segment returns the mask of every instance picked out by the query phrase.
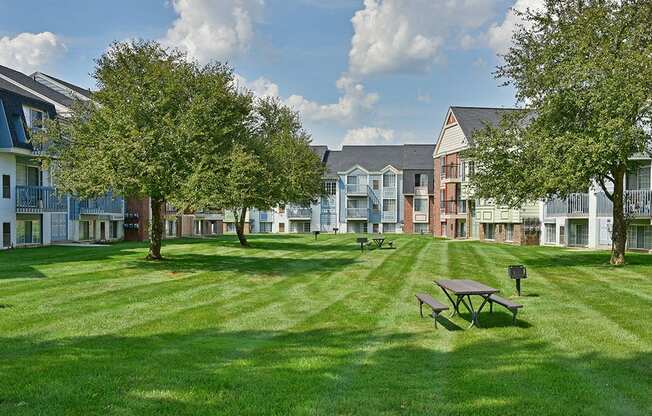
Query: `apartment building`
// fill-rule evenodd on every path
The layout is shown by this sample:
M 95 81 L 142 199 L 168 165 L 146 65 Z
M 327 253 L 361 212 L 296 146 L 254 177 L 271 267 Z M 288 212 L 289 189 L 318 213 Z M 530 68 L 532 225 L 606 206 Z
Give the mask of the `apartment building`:
M 434 214 L 434 181 L 432 163 L 433 145 L 396 145 L 343 146 L 341 150 L 331 150 L 324 146 L 313 146 L 313 151 L 319 155 L 327 170 L 324 180 L 324 195 L 308 206 L 290 205 L 267 210 L 250 210 L 248 222 L 252 233 L 308 233 L 313 231 L 347 233 L 428 233 L 432 231 Z M 228 230 L 229 220 L 225 217 L 225 224 Z
M 550 245 L 610 249 L 612 242 L 611 238 L 613 223 L 612 211 L 613 205 L 601 188 L 597 185 L 592 187 L 585 193 L 570 194 L 566 199 L 555 198 L 541 203 L 541 216 L 543 224 L 542 244 Z M 641 154 L 630 159 L 630 169 L 626 176 L 624 196 L 626 215 L 629 221 L 627 244 L 629 250 L 652 250 L 652 193 L 651 162 L 650 156 Z
M 469 180 L 474 168 L 472 161 L 463 160 L 462 152 L 473 144 L 473 134 L 488 124 L 496 125 L 504 115 L 519 110 L 515 109 L 451 106 L 447 112 L 444 123 L 439 135 L 434 155 L 435 187 L 438 191 L 434 209 L 434 232 L 436 236 L 458 239 L 469 238 L 518 244 L 539 244 L 540 208 L 538 203 L 529 204 L 517 209 L 499 206 L 489 199 L 474 199 L 469 188 Z
M 65 116 L 74 101 L 75 91 L 62 87 L 57 91 L 40 82 L 36 74 L 30 76 L 0 65 L 0 174 L 2 178 L 2 199 L 0 203 L 0 219 L 3 231 L 2 248 L 41 245 L 67 241 L 107 241 L 121 239 L 123 233 L 124 201 L 109 194 L 99 198 L 88 200 L 60 194 L 56 188 L 56 172 L 44 168 L 39 150 L 32 146 L 31 135 L 42 126 L 43 119 Z

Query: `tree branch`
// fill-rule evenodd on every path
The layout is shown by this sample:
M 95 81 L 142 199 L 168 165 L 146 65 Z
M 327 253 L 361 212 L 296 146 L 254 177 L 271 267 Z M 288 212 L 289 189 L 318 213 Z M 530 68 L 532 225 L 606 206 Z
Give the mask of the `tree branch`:
M 599 184 L 602 189 L 607 197 L 607 198 L 613 202 L 613 193 L 608 191 L 608 190 L 604 182 L 604 178 L 600 178 L 599 180 Z

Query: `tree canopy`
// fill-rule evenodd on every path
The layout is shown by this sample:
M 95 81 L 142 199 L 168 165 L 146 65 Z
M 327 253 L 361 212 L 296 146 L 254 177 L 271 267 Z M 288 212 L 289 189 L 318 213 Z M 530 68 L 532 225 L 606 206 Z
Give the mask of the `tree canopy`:
M 193 172 L 185 186 L 185 198 L 196 208 L 221 208 L 235 213 L 236 231 L 242 245 L 247 245 L 244 228 L 247 211 L 252 208 L 263 210 L 291 203 L 308 204 L 321 194 L 323 188 L 322 179 L 324 168 L 319 158 L 309 147 L 310 137 L 302 128 L 298 115 L 275 99 L 254 99 L 249 93 L 239 93 L 239 99 L 251 101 L 252 109 L 247 118 L 241 120 L 238 129 L 232 131 L 231 140 L 226 141 L 219 139 L 219 132 L 206 136 L 208 149 L 219 145 L 221 152 L 200 152 Z
M 556 197 L 565 197 L 574 192 L 586 192 L 591 186 L 598 187 L 613 203 L 613 264 L 623 264 L 626 238 L 624 187 L 625 175 L 631 164 L 631 156 L 649 153 L 652 142 L 650 121 L 652 114 L 652 2 L 645 0 L 546 0 L 544 9 L 517 12 L 524 22 L 513 35 L 513 44 L 496 73 L 507 85 L 515 88 L 518 101 L 528 109 L 510 114 L 499 126 L 488 126 L 473 137 L 473 145 L 466 155 L 477 162 L 476 173 L 471 182 L 478 197 L 493 198 L 498 202 L 514 207 L 528 201 Z

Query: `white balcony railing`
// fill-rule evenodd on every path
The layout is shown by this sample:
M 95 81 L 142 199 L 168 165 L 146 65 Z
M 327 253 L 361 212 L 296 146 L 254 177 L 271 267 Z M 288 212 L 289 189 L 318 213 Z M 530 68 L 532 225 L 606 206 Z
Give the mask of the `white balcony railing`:
M 368 185 L 366 184 L 347 184 L 347 193 L 350 194 L 366 195 L 368 192 Z
M 637 217 L 652 217 L 652 190 L 630 190 L 624 192 L 624 209 L 627 214 Z M 608 198 L 604 192 L 596 193 L 597 201 L 597 212 L 598 216 L 611 216 L 613 213 L 613 203 Z
M 368 217 L 369 209 L 367 208 L 347 208 L 347 218 L 352 219 L 365 219 Z
M 397 221 L 397 216 L 395 212 L 392 212 L 386 211 L 382 213 L 382 222 L 385 223 L 392 223 Z
M 545 217 L 568 216 L 581 216 L 588 215 L 589 211 L 589 198 L 588 193 L 575 193 L 570 195 L 565 199 L 554 198 L 546 202 L 544 207 L 545 211 Z
M 427 195 L 428 193 L 428 187 L 426 186 L 415 186 L 415 195 Z
M 286 215 L 288 219 L 311 219 L 312 215 L 312 209 L 310 208 L 293 207 L 291 208 L 287 208 L 286 211 Z

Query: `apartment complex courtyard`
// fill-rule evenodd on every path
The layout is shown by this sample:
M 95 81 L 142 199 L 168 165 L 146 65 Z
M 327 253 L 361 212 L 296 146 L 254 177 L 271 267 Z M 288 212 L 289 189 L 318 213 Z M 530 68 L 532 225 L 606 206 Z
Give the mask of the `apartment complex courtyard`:
M 626 268 L 608 266 L 609 252 L 548 247 L 522 247 L 471 241 L 440 240 L 427 236 L 390 235 L 398 249 L 361 252 L 353 235 L 254 235 L 249 237 L 252 248 L 242 249 L 233 235 L 214 238 L 169 240 L 163 247 L 164 262 L 143 261 L 148 248 L 143 243 L 120 243 L 104 247 L 50 247 L 0 252 L 0 414 L 174 414 L 385 415 L 412 414 L 536 415 L 545 407 L 547 415 L 608 414 L 646 415 L 652 410 L 652 332 L 648 315 L 652 302 L 652 257 L 646 254 L 628 253 Z M 518 301 L 524 305 L 515 327 L 507 310 L 496 306 L 491 316 L 486 309 L 480 316 L 481 328 L 468 329 L 469 314 L 441 319 L 436 330 L 430 318 L 420 318 L 414 293 L 427 292 L 443 303 L 450 303 L 431 282 L 438 278 L 471 278 L 501 290 L 502 297 L 515 297 L 514 282 L 506 278 L 507 265 L 526 264 L 529 274 Z

